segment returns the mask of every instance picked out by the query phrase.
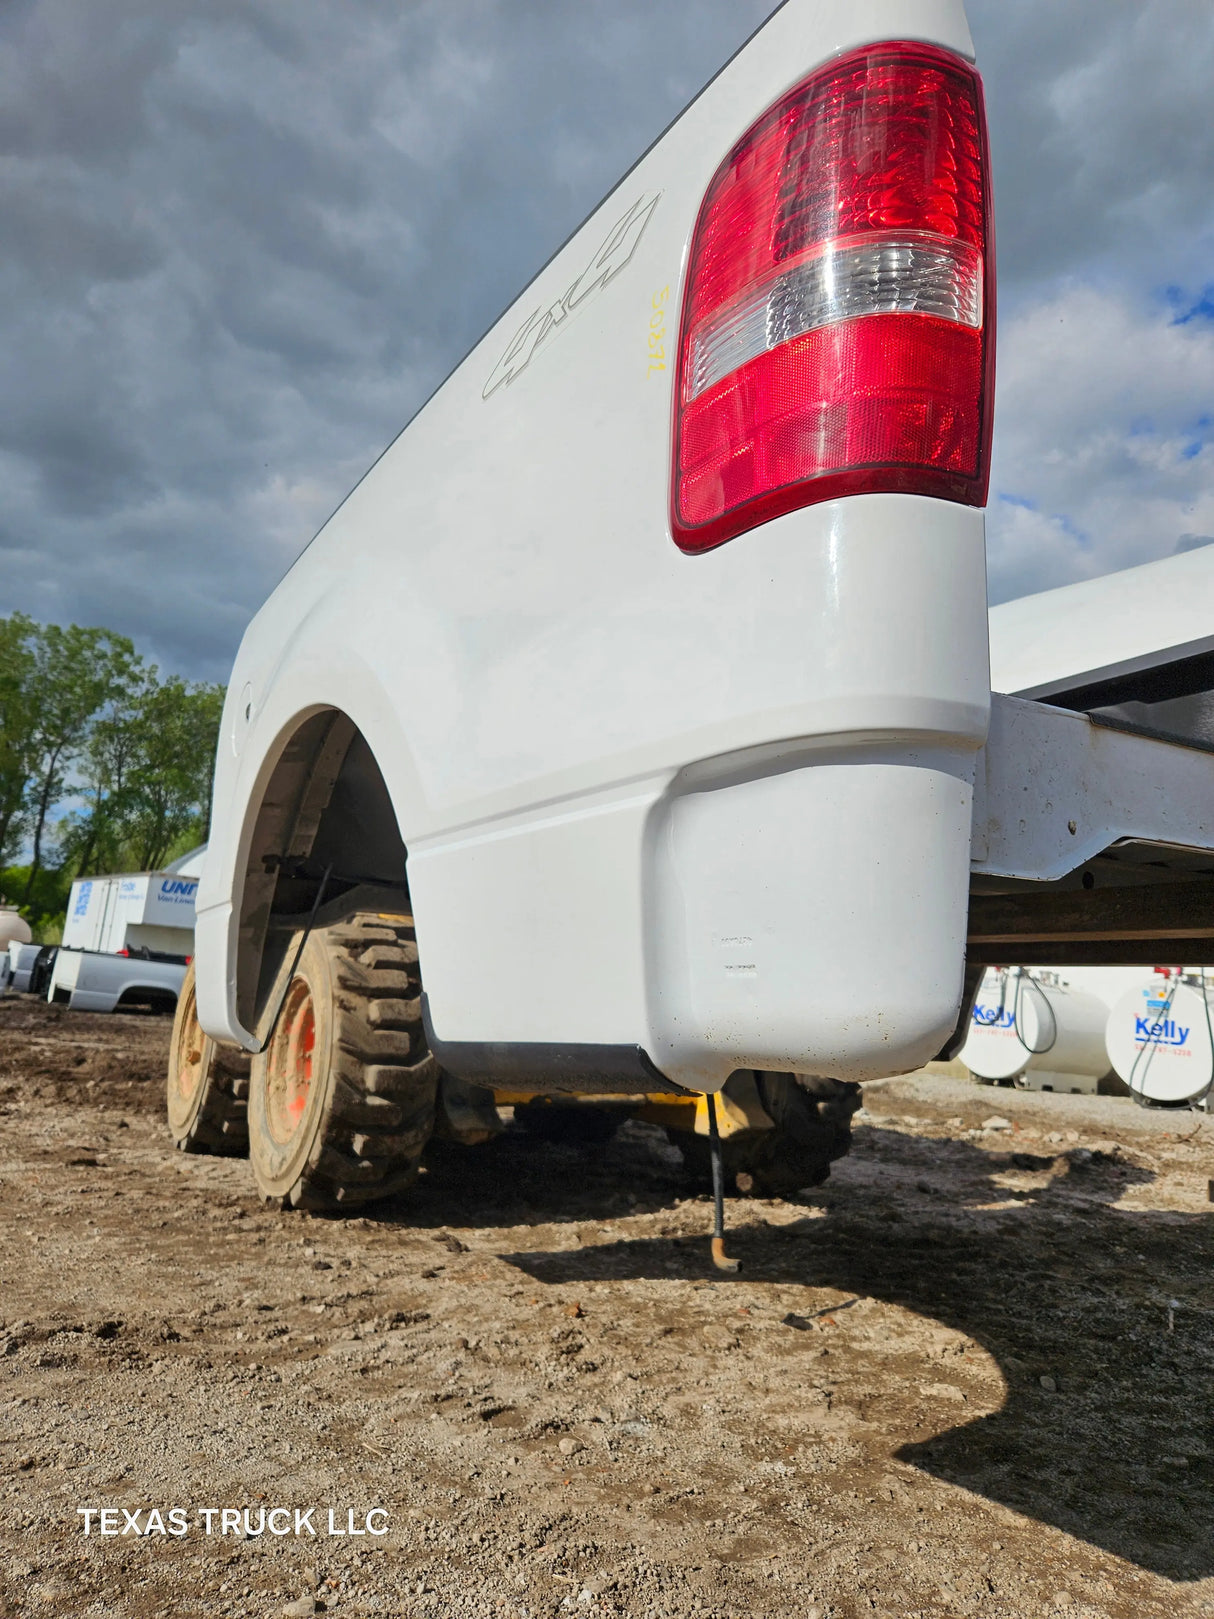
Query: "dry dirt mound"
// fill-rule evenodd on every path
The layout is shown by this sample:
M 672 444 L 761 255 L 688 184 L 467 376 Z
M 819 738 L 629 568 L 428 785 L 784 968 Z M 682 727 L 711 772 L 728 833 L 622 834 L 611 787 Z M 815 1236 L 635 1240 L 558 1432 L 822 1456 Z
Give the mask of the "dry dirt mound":
M 96 1106 L 131 1111 L 159 1111 L 163 1106 L 163 1091 L 172 1023 L 172 1016 L 140 1010 L 103 1014 L 80 1013 L 30 996 L 0 996 L 0 1103 L 18 1093 L 61 1101 L 87 1100 Z
M 1214 1153 L 1199 1119 L 912 1081 L 870 1088 L 853 1156 L 805 1203 L 738 1199 L 731 1212 L 743 1274 L 726 1279 L 708 1264 L 709 1205 L 686 1194 L 675 1155 L 658 1133 L 631 1123 L 611 1145 L 579 1150 L 509 1133 L 484 1151 L 432 1153 L 414 1195 L 346 1221 L 266 1211 L 254 1198 L 247 1163 L 174 1154 L 159 1115 L 160 1059 L 168 1024 L 0 1007 L 0 1615 L 265 1616 L 305 1599 L 317 1611 L 430 1619 L 565 1619 L 566 1614 L 859 1619 L 875 1615 L 1191 1619 L 1214 1612 L 1214 1236 L 1207 1194 Z M 77 1507 L 117 1509 L 215 1508 L 312 1510 L 317 1527 L 384 1509 L 385 1537 L 205 1535 L 83 1538 Z

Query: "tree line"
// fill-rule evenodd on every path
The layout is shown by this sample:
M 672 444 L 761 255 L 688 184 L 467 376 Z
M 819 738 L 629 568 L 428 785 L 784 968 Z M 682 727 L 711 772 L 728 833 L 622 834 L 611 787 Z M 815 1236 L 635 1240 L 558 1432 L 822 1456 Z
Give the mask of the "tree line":
M 40 624 L 20 612 L 0 618 L 0 886 L 35 923 L 51 924 L 64 909 L 72 877 L 117 871 L 155 869 L 207 838 L 214 761 L 224 693 L 222 685 L 188 682 L 145 661 L 129 639 L 104 628 Z

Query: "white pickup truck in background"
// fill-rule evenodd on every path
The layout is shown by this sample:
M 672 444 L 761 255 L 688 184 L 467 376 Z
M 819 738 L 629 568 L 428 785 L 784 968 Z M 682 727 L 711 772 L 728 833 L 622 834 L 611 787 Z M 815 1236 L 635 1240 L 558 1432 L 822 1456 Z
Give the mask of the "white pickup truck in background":
M 914 1068 L 958 1044 L 987 963 L 1200 958 L 1214 946 L 1214 757 L 1173 726 L 1166 741 L 1120 719 L 1085 688 L 1027 701 L 991 692 L 983 541 L 994 384 L 994 261 L 986 114 L 961 0 L 788 0 L 657 142 L 448 379 L 329 521 L 248 628 L 229 685 L 215 784 L 212 843 L 197 902 L 197 1000 L 183 996 L 169 1084 L 179 1142 L 208 1111 L 206 1038 L 254 1052 L 247 1117 L 254 1172 L 264 1194 L 311 1206 L 346 1206 L 406 1184 L 438 1116 L 516 1093 L 678 1099 L 721 1093 L 742 1138 L 791 1143 L 769 1185 L 822 1178 L 864 1080 Z M 1117 704 L 1136 700 L 1132 669 Z
M 13 941 L 8 947 L 0 964 L 0 993 L 22 994 L 33 992 L 35 985 L 35 975 L 41 958 L 43 963 L 47 963 L 54 947 L 47 947 L 27 942 Z M 45 993 L 45 981 L 41 987 Z
M 117 874 L 75 879 L 72 885 L 61 945 L 55 950 L 45 987 L 46 999 L 82 1011 L 105 1012 L 142 1006 L 168 1011 L 174 1010 L 193 948 L 195 898 L 205 845 L 163 871 Z
M 59 947 L 55 954 L 45 995 L 50 1002 L 68 1005 L 74 1011 L 106 1012 L 143 1007 L 168 1012 L 175 1010 L 188 963 L 184 958 L 171 959 L 121 953 L 113 954 Z

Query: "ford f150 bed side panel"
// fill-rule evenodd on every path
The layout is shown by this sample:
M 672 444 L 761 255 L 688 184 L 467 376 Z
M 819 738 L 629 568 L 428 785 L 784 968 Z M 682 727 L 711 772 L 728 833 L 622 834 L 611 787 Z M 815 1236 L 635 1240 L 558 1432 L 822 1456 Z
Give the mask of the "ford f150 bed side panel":
M 932 1055 L 954 1023 L 961 994 L 973 773 L 990 711 L 982 512 L 945 501 L 895 493 L 855 496 L 791 512 L 698 557 L 677 550 L 669 526 L 673 363 L 688 245 L 707 186 L 729 148 L 779 96 L 829 57 L 871 40 L 916 39 L 972 54 L 962 6 L 954 0 L 789 0 L 617 188 L 455 372 L 337 512 L 249 627 L 232 676 L 215 785 L 215 830 L 197 905 L 199 1018 L 214 1036 L 251 1045 L 252 1010 L 238 995 L 241 910 L 259 810 L 275 765 L 309 716 L 335 709 L 356 725 L 381 770 L 404 841 L 431 1027 L 449 1067 L 483 1047 L 640 1049 L 674 1082 L 711 1089 L 741 1065 L 863 1077 L 916 1065 Z M 666 368 L 655 367 L 648 338 L 664 315 Z

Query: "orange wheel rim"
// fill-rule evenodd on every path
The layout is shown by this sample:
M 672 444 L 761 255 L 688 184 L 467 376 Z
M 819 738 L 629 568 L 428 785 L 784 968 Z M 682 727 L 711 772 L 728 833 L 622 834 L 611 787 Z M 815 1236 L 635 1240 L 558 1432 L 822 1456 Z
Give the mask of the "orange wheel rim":
M 268 1126 L 271 1137 L 281 1144 L 289 1142 L 297 1132 L 306 1111 L 313 1080 L 316 1027 L 314 1002 L 304 979 L 296 979 L 290 989 L 276 1028 L 269 1054 L 266 1101 Z
M 175 1073 L 176 1086 L 182 1100 L 189 1102 L 194 1097 L 202 1080 L 205 1039 L 197 1019 L 195 998 L 191 991 L 181 1022 L 177 1038 Z

